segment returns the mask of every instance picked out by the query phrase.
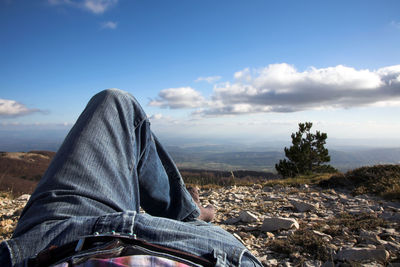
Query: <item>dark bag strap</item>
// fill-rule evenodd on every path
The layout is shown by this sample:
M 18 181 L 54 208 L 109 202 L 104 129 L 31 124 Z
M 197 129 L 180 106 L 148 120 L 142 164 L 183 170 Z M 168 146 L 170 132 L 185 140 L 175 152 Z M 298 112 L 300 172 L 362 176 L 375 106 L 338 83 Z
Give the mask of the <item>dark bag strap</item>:
M 28 259 L 28 267 L 48 266 L 61 260 L 72 256 L 81 251 L 92 249 L 104 250 L 115 247 L 117 243 L 125 246 L 134 245 L 156 252 L 163 253 L 184 259 L 203 266 L 208 267 L 215 266 L 215 263 L 205 258 L 186 252 L 162 246 L 150 243 L 143 240 L 128 236 L 118 235 L 100 235 L 98 236 L 88 236 L 61 246 L 60 247 L 52 246 L 47 249 L 42 251 L 34 258 Z

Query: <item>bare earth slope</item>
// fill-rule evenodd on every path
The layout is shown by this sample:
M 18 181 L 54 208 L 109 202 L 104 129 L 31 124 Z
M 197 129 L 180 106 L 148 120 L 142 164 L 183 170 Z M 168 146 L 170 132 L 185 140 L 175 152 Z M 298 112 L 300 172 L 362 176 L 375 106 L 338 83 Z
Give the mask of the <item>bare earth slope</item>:
M 31 151 L 26 153 L 18 152 L 0 152 L 0 191 L 12 191 L 15 197 L 25 193 L 32 193 L 37 183 L 47 168 L 51 160 L 54 156 L 56 152 L 44 151 Z

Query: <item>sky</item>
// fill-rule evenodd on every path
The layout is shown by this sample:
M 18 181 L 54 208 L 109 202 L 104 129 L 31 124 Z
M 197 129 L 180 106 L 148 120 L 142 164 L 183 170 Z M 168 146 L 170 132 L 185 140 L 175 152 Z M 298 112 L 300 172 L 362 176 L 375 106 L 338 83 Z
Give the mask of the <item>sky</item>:
M 297 130 L 299 122 L 312 121 L 315 129 L 328 133 L 328 141 L 351 140 L 371 145 L 400 146 L 400 19 L 400 1 L 376 0 L 344 1 L 234 0 L 0 0 L 0 132 L 12 135 L 29 136 L 31 132 L 39 131 L 41 136 L 51 135 L 54 129 L 68 130 L 74 123 L 91 97 L 102 89 L 117 88 L 127 91 L 136 97 L 150 118 L 154 132 L 163 138 L 196 138 L 200 140 L 234 140 L 247 143 L 290 139 L 290 134 Z

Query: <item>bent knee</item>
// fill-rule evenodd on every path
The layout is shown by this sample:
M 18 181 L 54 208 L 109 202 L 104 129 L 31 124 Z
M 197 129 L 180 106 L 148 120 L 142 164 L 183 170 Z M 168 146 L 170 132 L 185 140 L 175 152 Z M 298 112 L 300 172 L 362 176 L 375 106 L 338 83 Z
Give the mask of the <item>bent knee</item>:
M 138 103 L 134 96 L 127 92 L 120 89 L 114 88 L 109 88 L 111 89 L 106 89 L 98 93 L 93 97 L 98 97 L 102 99 L 104 99 L 108 102 L 119 102 L 129 100 L 127 101 L 132 102 L 132 99 L 135 104 L 139 104 Z
M 132 97 L 133 96 L 129 93 L 123 90 L 116 88 L 108 88 L 110 89 L 106 89 L 98 93 L 100 94 L 104 94 L 105 96 L 118 97 L 122 97 L 120 96 L 126 97 L 128 95 Z
M 100 92 L 93 97 L 95 98 L 99 98 L 106 103 L 106 106 L 115 105 L 119 106 L 122 105 L 127 110 L 131 110 L 132 107 L 134 114 L 146 117 L 145 113 L 142 108 L 141 106 L 134 96 L 128 92 L 115 88 L 109 88 L 111 89 L 106 89 Z

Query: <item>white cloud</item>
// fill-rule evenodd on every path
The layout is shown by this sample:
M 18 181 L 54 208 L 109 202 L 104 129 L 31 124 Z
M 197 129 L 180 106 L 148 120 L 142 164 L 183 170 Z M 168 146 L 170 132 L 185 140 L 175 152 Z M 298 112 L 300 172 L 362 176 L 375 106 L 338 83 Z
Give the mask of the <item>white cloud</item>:
M 152 114 L 154 115 L 150 116 L 150 120 L 161 120 L 164 116 L 160 113 L 156 113 L 158 114 Z
M 203 106 L 205 100 L 203 96 L 197 91 L 190 87 L 183 87 L 179 88 L 175 88 L 165 89 L 158 94 L 158 98 L 151 100 L 149 104 L 151 106 L 158 106 L 158 107 L 175 109 L 184 108 L 195 108 Z
M 398 106 L 400 102 L 400 65 L 396 65 L 373 70 L 364 69 L 358 70 L 354 68 L 340 65 L 334 67 L 320 68 L 311 67 L 303 71 L 298 71 L 294 66 L 284 63 L 279 64 L 272 64 L 260 69 L 245 69 L 234 73 L 234 82 L 226 82 L 215 85 L 211 99 L 205 100 L 200 93 L 191 88 L 166 89 L 160 92 L 158 99 L 151 102 L 153 106 L 176 108 L 199 108 L 193 114 L 203 116 L 213 116 L 235 114 L 244 114 L 278 112 L 292 112 L 308 110 L 319 110 L 356 107 L 361 106 Z
M 103 22 L 101 26 L 103 30 L 104 29 L 116 29 L 117 27 L 117 22 L 109 21 L 105 22 Z
M 203 114 L 213 115 L 226 114 L 238 114 L 264 112 L 292 112 L 306 110 L 318 110 L 330 108 L 348 108 L 356 106 L 362 106 L 389 101 L 393 102 L 393 98 L 400 99 L 400 65 L 383 68 L 374 71 L 366 70 L 357 70 L 353 68 L 340 65 L 333 67 L 319 69 L 312 67 L 302 72 L 297 71 L 294 66 L 282 62 L 282 64 L 273 64 L 261 69 L 251 71 L 247 69 L 235 74 L 236 81 L 214 89 L 213 101 L 218 101 L 218 105 L 204 110 Z
M 234 73 L 234 78 L 237 80 L 249 81 L 251 78 L 250 74 L 250 70 L 249 68 L 245 68 L 245 69 Z
M 90 11 L 96 14 L 100 14 L 103 13 L 109 8 L 113 5 L 117 3 L 117 0 L 85 0 L 84 3 L 84 7 Z
M 0 100 L 0 116 L 5 117 L 13 117 L 26 115 L 34 112 L 38 112 L 40 110 L 36 109 L 30 109 L 28 108 L 24 105 L 13 100 L 1 99 Z
M 101 14 L 103 13 L 118 2 L 118 0 L 80 0 L 82 1 L 74 0 L 48 0 L 48 2 L 52 5 L 64 5 L 83 9 L 96 14 Z
M 211 76 L 207 77 L 200 77 L 195 80 L 195 82 L 199 82 L 204 81 L 211 84 L 216 82 L 222 78 L 221 76 Z

